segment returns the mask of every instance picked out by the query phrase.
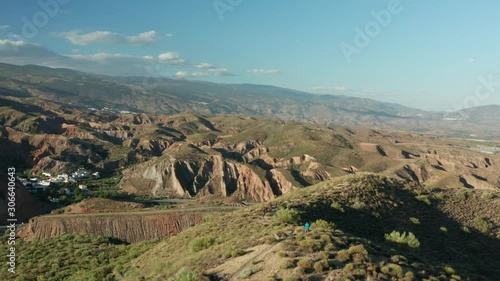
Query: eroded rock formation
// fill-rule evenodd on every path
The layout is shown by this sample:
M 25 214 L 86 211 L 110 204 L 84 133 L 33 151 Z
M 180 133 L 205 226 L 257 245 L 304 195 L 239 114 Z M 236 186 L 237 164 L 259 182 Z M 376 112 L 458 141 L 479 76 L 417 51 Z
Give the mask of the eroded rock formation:
M 169 214 L 144 214 L 124 213 L 111 215 L 107 214 L 97 215 L 76 215 L 54 216 L 44 216 L 31 219 L 29 223 L 21 228 L 18 235 L 22 238 L 28 240 L 35 238 L 41 239 L 56 236 L 63 234 L 71 234 L 80 233 L 93 234 L 108 237 L 115 237 L 128 242 L 136 242 L 160 238 L 178 233 L 183 230 L 202 222 L 202 215 L 199 213 Z

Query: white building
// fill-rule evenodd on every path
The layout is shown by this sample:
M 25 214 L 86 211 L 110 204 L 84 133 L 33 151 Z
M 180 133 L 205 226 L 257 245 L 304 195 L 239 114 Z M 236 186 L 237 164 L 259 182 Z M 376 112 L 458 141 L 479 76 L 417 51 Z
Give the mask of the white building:
M 88 172 L 83 168 L 80 168 L 72 174 L 73 177 L 78 178 L 85 178 L 90 176 Z

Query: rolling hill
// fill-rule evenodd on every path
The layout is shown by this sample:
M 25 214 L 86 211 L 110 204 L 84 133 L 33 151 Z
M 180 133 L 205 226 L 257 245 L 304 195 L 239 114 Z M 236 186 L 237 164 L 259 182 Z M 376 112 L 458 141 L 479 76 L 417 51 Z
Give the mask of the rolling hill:
M 461 117 L 459 121 L 443 120 L 451 113 L 437 112 L 428 112 L 395 104 L 380 102 L 368 99 L 329 95 L 318 95 L 271 86 L 246 84 L 219 84 L 207 82 L 148 77 L 116 77 L 88 74 L 71 70 L 50 68 L 30 65 L 26 66 L 17 66 L 6 64 L 0 64 L 0 93 L 5 96 L 30 97 L 73 107 L 121 110 L 141 113 L 172 114 L 189 111 L 201 114 L 215 115 L 224 114 L 242 114 L 320 124 L 334 124 L 352 127 L 367 127 L 397 131 L 410 131 L 433 134 L 460 136 L 467 136 L 476 132 L 478 136 L 486 138 L 499 138 L 500 121 L 498 115 L 490 114 L 482 116 L 483 111 L 471 109 L 466 112 L 475 112 L 474 116 L 458 113 Z M 498 112 L 499 106 L 491 106 L 492 112 Z

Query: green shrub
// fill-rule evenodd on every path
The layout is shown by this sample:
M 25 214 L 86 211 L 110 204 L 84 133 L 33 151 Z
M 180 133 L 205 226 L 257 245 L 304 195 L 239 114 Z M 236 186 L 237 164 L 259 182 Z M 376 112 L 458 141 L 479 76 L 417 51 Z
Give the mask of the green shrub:
M 329 230 L 333 230 L 335 228 L 335 224 L 331 222 L 326 221 L 326 220 L 319 219 L 317 220 L 310 225 L 312 226 L 310 226 L 312 230 L 319 229 Z
M 410 281 L 414 280 L 415 276 L 413 272 L 411 271 L 409 271 L 405 273 L 404 278 L 405 276 L 404 280 L 406 281 Z
M 241 256 L 246 254 L 246 251 L 239 249 L 238 250 L 234 250 L 226 251 L 225 256 L 224 254 L 225 258 L 232 258 Z
M 439 192 L 435 194 L 434 195 L 435 198 L 440 200 L 444 199 L 444 194 L 443 192 Z
M 213 245 L 215 243 L 215 239 L 210 237 L 200 237 L 202 238 L 197 238 L 191 241 L 189 245 L 190 248 L 192 252 L 198 252 L 204 249 L 206 249 Z
M 494 199 L 496 197 L 495 194 L 488 192 L 484 192 L 481 196 L 481 198 L 486 199 Z
M 199 277 L 200 276 L 196 273 L 192 272 L 185 267 L 184 267 L 178 271 L 174 276 L 175 277 L 170 278 L 169 281 L 198 281 Z
M 314 264 L 313 263 L 311 259 L 303 258 L 305 259 L 301 259 L 297 264 L 298 267 L 305 270 L 309 269 L 313 269 Z
M 487 219 L 477 216 L 474 221 L 475 223 L 475 225 L 479 231 L 485 234 L 489 232 L 492 228 L 493 227 L 492 223 L 488 222 Z
M 470 233 L 470 229 L 469 228 L 464 226 L 463 228 L 462 226 L 462 231 L 464 231 L 466 233 Z
M 313 265 L 315 272 L 321 273 L 322 272 L 328 270 L 329 266 L 329 264 L 327 260 L 321 260 L 317 262 Z
M 461 191 L 463 192 L 458 192 L 457 191 L 456 196 L 460 201 L 464 201 L 468 199 L 469 195 L 470 194 L 466 191 Z
M 419 219 L 414 217 L 410 217 L 410 220 L 412 223 L 417 225 L 420 224 L 420 220 Z
M 341 204 L 337 202 L 333 202 L 330 206 L 331 206 L 331 208 L 335 209 L 341 212 L 344 212 L 344 210 Z
M 444 227 L 440 227 L 440 231 L 443 232 L 447 233 L 446 232 L 448 231 L 446 227 L 442 226 Z
M 326 243 L 330 243 L 332 241 L 331 236 L 326 234 L 322 234 L 320 237 L 321 240 Z
M 401 266 L 395 264 L 389 263 L 388 265 L 381 267 L 381 271 L 383 274 L 397 277 L 402 278 L 403 276 L 403 270 Z
M 446 266 L 443 268 L 444 272 L 448 275 L 451 275 L 455 274 L 455 270 L 450 266 Z
M 309 253 L 317 252 L 323 249 L 324 243 L 320 240 L 307 239 L 299 242 L 299 245 L 302 250 Z
M 385 234 L 385 239 L 392 242 L 400 244 L 405 244 L 413 248 L 417 248 L 421 245 L 419 241 L 412 232 L 407 233 L 405 232 L 401 233 L 396 231 L 394 231 L 389 234 Z
M 363 202 L 356 200 L 352 205 L 351 207 L 356 210 L 362 210 L 366 208 L 366 204 Z
M 282 223 L 293 224 L 297 223 L 299 216 L 299 214 L 297 210 L 291 209 L 285 208 L 287 209 L 279 209 L 276 213 L 274 217 L 277 221 Z
M 286 259 L 288 260 L 284 260 L 286 261 L 282 263 L 281 267 L 282 269 L 286 269 L 293 268 L 297 266 L 297 260 L 293 259 Z
M 247 278 L 256 273 L 257 271 L 258 273 L 258 270 L 254 268 L 245 268 L 245 270 L 244 268 L 240 274 L 240 277 L 243 278 Z
M 350 272 L 354 271 L 355 267 L 353 263 L 349 263 L 345 265 L 343 269 L 345 271 Z
M 356 246 L 351 246 L 347 251 L 349 254 L 351 259 L 356 263 L 362 263 L 368 259 L 368 251 L 362 246 L 364 245 L 354 245 Z
M 278 254 L 279 257 L 287 257 L 288 255 L 286 252 L 280 251 Z
M 337 254 L 336 259 L 340 262 L 344 262 L 349 261 L 351 257 L 349 252 L 346 250 L 341 250 L 337 252 Z
M 418 195 L 414 197 L 419 201 L 423 202 L 428 205 L 431 205 L 431 202 L 428 196 L 426 195 Z

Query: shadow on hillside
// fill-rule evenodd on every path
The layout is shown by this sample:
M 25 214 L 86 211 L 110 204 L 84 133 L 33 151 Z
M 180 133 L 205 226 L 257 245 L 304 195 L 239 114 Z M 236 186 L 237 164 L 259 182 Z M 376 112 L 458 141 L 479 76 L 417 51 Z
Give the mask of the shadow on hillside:
M 42 108 L 38 106 L 20 103 L 13 101 L 1 98 L 0 99 L 0 107 L 7 106 L 12 108 L 17 111 L 27 113 L 45 113 L 46 111 Z M 0 88 L 0 95 L 6 95 L 1 90 Z
M 290 172 L 293 177 L 295 180 L 296 181 L 304 187 L 310 186 L 311 184 L 302 177 L 299 171 L 295 170 L 291 170 Z
M 407 190 L 394 190 L 394 194 L 405 203 L 391 210 L 374 209 L 356 210 L 349 207 L 344 207 L 344 214 L 328 205 L 304 207 L 303 221 L 314 221 L 318 219 L 323 219 L 334 222 L 340 230 L 348 234 L 363 238 L 376 243 L 382 243 L 383 247 L 391 247 L 385 240 L 384 235 L 394 230 L 402 232 L 413 232 L 420 241 L 421 247 L 413 252 L 395 248 L 395 252 L 417 261 L 435 265 L 451 265 L 459 275 L 463 274 L 472 278 L 466 280 L 500 280 L 500 240 L 471 229 L 469 234 L 465 232 L 462 225 L 435 207 L 437 202 L 432 202 L 431 206 L 416 200 L 414 194 Z M 420 219 L 420 224 L 415 224 L 410 221 L 410 216 Z M 379 218 L 375 217 L 372 213 L 374 210 L 380 214 Z M 446 227 L 447 232 L 440 230 L 441 227 Z

